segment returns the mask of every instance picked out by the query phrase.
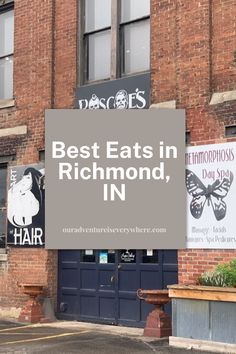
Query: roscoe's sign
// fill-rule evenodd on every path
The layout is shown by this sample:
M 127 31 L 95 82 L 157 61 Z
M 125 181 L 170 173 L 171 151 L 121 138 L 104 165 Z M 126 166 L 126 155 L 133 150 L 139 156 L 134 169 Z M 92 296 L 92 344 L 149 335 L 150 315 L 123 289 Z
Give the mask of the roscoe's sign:
M 144 74 L 126 78 L 120 79 L 107 82 L 99 84 L 84 86 L 77 89 L 76 96 L 76 108 L 83 109 L 145 109 L 149 108 L 150 102 L 150 74 Z

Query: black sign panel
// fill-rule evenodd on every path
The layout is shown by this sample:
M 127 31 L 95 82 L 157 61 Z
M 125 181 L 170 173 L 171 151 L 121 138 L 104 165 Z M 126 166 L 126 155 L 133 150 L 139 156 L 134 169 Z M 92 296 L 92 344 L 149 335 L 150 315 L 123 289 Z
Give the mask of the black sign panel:
M 150 102 L 150 73 L 109 81 L 103 83 L 92 85 L 83 86 L 77 89 L 76 94 L 76 108 L 83 109 L 145 109 L 149 108 Z
M 16 247 L 40 247 L 44 246 L 45 240 L 45 199 L 44 180 L 45 170 L 42 164 L 35 165 L 19 166 L 10 167 L 8 173 L 8 194 L 7 223 L 7 244 Z

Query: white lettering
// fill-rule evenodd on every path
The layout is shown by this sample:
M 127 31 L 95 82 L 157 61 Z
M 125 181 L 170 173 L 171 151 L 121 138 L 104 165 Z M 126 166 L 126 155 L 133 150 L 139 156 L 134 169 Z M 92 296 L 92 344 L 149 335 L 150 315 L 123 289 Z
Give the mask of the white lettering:
M 13 237 L 14 235 L 14 245 L 43 245 L 43 239 L 42 241 L 43 234 L 43 230 L 40 228 L 32 228 L 30 231 L 28 228 L 24 228 L 18 229 L 16 228 L 15 227 Z
M 65 157 L 65 144 L 63 142 L 57 141 L 53 141 L 52 144 L 52 158 L 61 158 Z

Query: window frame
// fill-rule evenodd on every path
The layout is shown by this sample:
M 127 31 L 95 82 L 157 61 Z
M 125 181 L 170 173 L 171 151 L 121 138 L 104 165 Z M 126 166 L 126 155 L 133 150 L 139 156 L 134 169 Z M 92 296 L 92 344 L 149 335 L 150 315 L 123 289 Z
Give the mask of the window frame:
M 85 10 L 86 6 L 85 4 L 86 0 L 81 0 L 80 3 L 79 14 L 78 18 L 79 22 L 79 29 L 78 27 L 79 35 L 79 53 L 78 51 L 79 67 L 83 69 L 79 71 L 79 78 L 80 86 L 84 84 L 85 83 L 87 84 L 92 83 L 109 80 L 111 78 L 110 77 L 102 79 L 96 80 L 89 80 L 88 77 L 89 73 L 88 69 L 89 65 L 89 54 L 88 56 L 89 48 L 89 37 L 92 35 L 110 30 L 112 36 L 112 17 L 111 20 L 111 25 L 109 26 L 105 26 L 97 29 L 85 31 Z M 111 16 L 112 14 L 112 6 L 113 0 L 111 0 Z
M 123 21 L 125 22 L 120 22 L 120 75 L 121 77 L 125 77 L 139 73 L 141 73 L 149 71 L 150 69 L 145 70 L 126 74 L 125 71 L 125 53 L 124 49 L 125 45 L 125 27 L 130 25 L 135 24 L 141 23 L 145 21 L 149 20 L 149 29 L 150 27 L 150 15 L 146 15 L 139 18 L 133 20 Z
M 77 51 L 78 63 L 78 69 L 77 82 L 78 86 L 90 85 L 120 78 L 127 77 L 148 72 L 150 71 L 150 68 L 146 70 L 124 74 L 124 29 L 126 25 L 132 24 L 145 21 L 151 18 L 151 14 L 130 20 L 125 21 L 121 21 L 121 0 L 111 0 L 111 26 L 107 26 L 99 29 L 100 30 L 89 31 L 85 32 L 85 0 L 81 0 L 78 9 L 78 46 Z M 111 49 L 110 58 L 111 62 L 110 67 L 110 74 L 109 78 L 94 80 L 88 80 L 88 68 L 89 64 L 88 43 L 87 37 L 92 34 L 98 33 L 107 30 L 111 30 Z M 149 55 L 151 59 L 150 52 Z
M 86 69 L 85 72 L 86 76 L 84 79 L 85 82 L 89 83 L 93 82 L 109 80 L 110 79 L 110 75 L 106 78 L 95 80 L 89 80 L 88 76 L 89 74 L 89 69 L 88 71 L 89 63 L 89 37 L 100 33 L 104 33 L 110 31 L 111 31 L 111 27 L 104 27 L 104 28 L 84 33 L 84 61 Z
M 5 247 L 0 247 L 0 250 L 3 250 L 7 248 L 7 221 L 8 223 L 7 214 L 7 202 L 8 184 L 8 168 L 10 163 L 15 160 L 15 155 L 9 155 L 5 156 L 0 156 L 0 167 L 5 166 L 6 168 L 6 203 L 4 207 L 0 207 L 0 211 L 4 211 L 6 212 L 5 229 Z
M 5 2 L 0 0 L 0 15 L 7 12 L 12 11 L 14 11 L 14 4 L 14 0 L 13 1 Z M 8 54 L 3 55 L 5 56 L 0 56 L 0 60 L 4 59 L 8 57 L 14 58 L 14 42 L 13 45 L 13 52 Z M 0 102 L 8 101 L 13 99 L 14 97 L 14 85 L 13 88 L 12 97 L 5 98 L 1 98 L 0 96 Z M 12 84 L 14 84 L 13 78 L 12 80 Z M 13 13 L 13 21 L 14 19 L 14 12 Z M 13 64 L 14 66 L 14 62 L 13 60 Z M 14 71 L 14 68 L 13 69 Z

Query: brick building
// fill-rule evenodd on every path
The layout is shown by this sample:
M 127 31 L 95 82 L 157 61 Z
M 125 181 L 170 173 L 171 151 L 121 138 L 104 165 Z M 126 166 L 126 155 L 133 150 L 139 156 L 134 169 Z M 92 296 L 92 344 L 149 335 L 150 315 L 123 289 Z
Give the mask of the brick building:
M 138 307 L 135 292 L 138 287 L 161 287 L 174 282 L 189 282 L 195 281 L 199 274 L 219 263 L 236 257 L 235 249 L 190 249 L 170 252 L 152 250 L 148 255 L 153 259 L 146 261 L 148 252 L 133 250 L 133 263 L 124 265 L 120 282 L 124 287 L 103 298 L 99 292 L 100 281 L 95 285 L 85 281 L 83 290 L 83 273 L 93 277 L 101 270 L 98 252 L 92 250 L 76 251 L 49 251 L 42 248 L 27 248 L 8 246 L 6 242 L 6 220 L 7 168 L 17 165 L 31 165 L 43 160 L 44 142 L 44 110 L 50 108 L 91 108 L 89 104 L 96 104 L 99 94 L 115 84 L 115 92 L 131 89 L 129 94 L 144 85 L 150 88 L 150 103 L 156 107 L 185 108 L 187 117 L 187 142 L 191 145 L 214 144 L 235 141 L 236 121 L 236 2 L 232 0 L 194 0 L 190 1 L 176 0 L 156 0 L 122 1 L 114 0 L 86 1 L 72 0 L 66 4 L 60 0 L 29 1 L 23 0 L 0 0 L 0 223 L 1 248 L 0 253 L 0 315 L 17 316 L 25 298 L 18 287 L 18 283 L 42 283 L 46 285 L 46 295 L 53 298 L 57 309 L 63 318 L 75 318 L 135 325 L 143 324 L 148 308 L 141 308 L 138 318 L 133 316 Z M 122 251 L 110 251 L 109 271 L 116 273 L 121 265 Z M 127 288 L 133 273 L 138 272 L 138 278 L 143 280 L 132 285 L 132 289 Z M 120 308 L 119 314 L 108 316 L 117 300 Z M 89 308 L 96 312 L 95 317 L 89 312 Z M 87 100 L 88 107 L 82 107 Z

